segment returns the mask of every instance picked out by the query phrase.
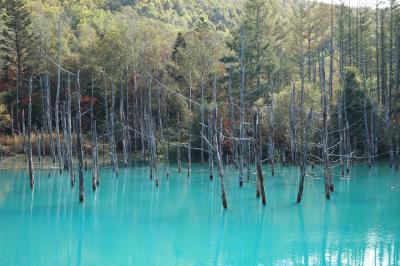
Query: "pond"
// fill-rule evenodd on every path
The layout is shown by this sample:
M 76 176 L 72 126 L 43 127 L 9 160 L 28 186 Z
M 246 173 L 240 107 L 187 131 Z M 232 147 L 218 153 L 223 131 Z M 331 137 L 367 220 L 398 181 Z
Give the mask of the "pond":
M 228 210 L 224 211 L 221 205 L 218 179 L 209 180 L 208 167 L 194 164 L 191 177 L 187 178 L 186 172 L 178 173 L 173 164 L 169 180 L 163 177 L 158 188 L 149 179 L 148 168 L 144 165 L 136 165 L 129 168 L 121 168 L 118 179 L 109 169 L 101 169 L 101 183 L 98 191 L 92 192 L 90 171 L 85 172 L 86 197 L 84 205 L 79 203 L 77 187 L 70 187 L 67 173 L 59 175 L 53 170 L 49 178 L 49 170 L 35 170 L 36 181 L 34 193 L 30 192 L 27 170 L 0 170 L 0 265 L 291 265 L 295 264 L 396 265 L 400 264 L 400 174 L 382 162 L 370 169 L 360 164 L 353 167 L 350 178 L 335 178 L 336 191 L 329 202 L 324 199 L 324 186 L 320 169 L 309 170 L 306 178 L 303 201 L 299 206 L 295 204 L 299 176 L 297 168 L 278 166 L 275 177 L 271 177 L 268 167 L 264 167 L 266 182 L 267 204 L 264 208 L 255 196 L 254 176 L 239 189 L 236 170 L 229 167 L 225 168 Z

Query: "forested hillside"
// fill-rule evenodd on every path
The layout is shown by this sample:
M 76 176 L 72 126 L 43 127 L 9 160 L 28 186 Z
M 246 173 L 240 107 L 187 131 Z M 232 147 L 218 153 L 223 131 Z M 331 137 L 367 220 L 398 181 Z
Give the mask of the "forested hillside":
M 273 167 L 276 161 L 299 165 L 303 182 L 307 164 L 323 164 L 326 181 L 326 198 L 333 189 L 331 169 L 340 165 L 342 175 L 351 168 L 352 160 L 366 160 L 370 167 L 377 158 L 388 158 L 392 167 L 399 163 L 399 140 L 400 12 L 397 0 L 375 8 L 325 4 L 312 1 L 247 0 L 243 1 L 112 1 L 92 0 L 72 1 L 2 0 L 1 73 L 1 113 L 3 134 L 18 139 L 33 130 L 37 136 L 47 136 L 46 147 L 61 169 L 67 168 L 72 149 L 82 150 L 83 144 L 67 148 L 73 131 L 89 143 L 85 145 L 89 152 L 96 153 L 97 141 L 109 146 L 110 164 L 116 172 L 118 167 L 118 154 L 122 154 L 125 166 L 131 158 L 148 160 L 152 170 L 157 169 L 157 160 L 175 158 L 180 163 L 186 157 L 189 175 L 192 158 L 221 167 L 223 158 L 235 163 L 239 170 L 239 184 L 243 185 L 246 168 L 253 162 L 260 167 L 267 160 Z M 24 136 L 22 144 L 11 149 L 7 144 L 3 149 L 6 154 L 27 152 Z
M 126 6 L 131 6 L 140 14 L 147 17 L 156 19 L 180 27 L 194 27 L 201 17 L 205 17 L 213 23 L 217 30 L 225 31 L 237 25 L 241 7 L 242 0 L 205 0 L 201 1 L 191 0 L 170 0 L 152 1 L 144 0 L 140 1 L 132 0 L 121 0 L 119 1 L 109 1 L 106 6 L 114 10 Z

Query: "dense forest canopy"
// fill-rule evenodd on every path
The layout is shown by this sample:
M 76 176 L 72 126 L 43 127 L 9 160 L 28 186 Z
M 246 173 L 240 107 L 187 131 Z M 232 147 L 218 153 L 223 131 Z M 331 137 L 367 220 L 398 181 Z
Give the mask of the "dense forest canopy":
M 351 159 L 367 159 L 370 165 L 378 156 L 390 157 L 391 165 L 397 164 L 399 151 L 398 122 L 400 71 L 400 10 L 398 1 L 394 0 L 372 6 L 349 7 L 344 3 L 332 5 L 313 1 L 217 0 L 191 1 L 175 0 L 137 1 L 83 0 L 79 1 L 1 0 L 1 76 L 0 115 L 3 134 L 21 134 L 25 126 L 25 114 L 32 111 L 31 121 L 37 131 L 44 130 L 51 136 L 54 127 L 56 133 L 57 151 L 61 166 L 62 149 L 59 135 L 68 125 L 63 123 L 63 113 L 70 104 L 69 114 L 92 112 L 91 116 L 80 115 L 83 136 L 92 137 L 94 120 L 99 131 L 109 138 L 111 155 L 123 150 L 124 158 L 128 150 L 145 155 L 145 146 L 150 154 L 150 161 L 155 164 L 157 157 L 182 156 L 180 148 L 169 151 L 169 143 L 188 149 L 189 166 L 192 154 L 204 162 L 206 154 L 233 156 L 239 168 L 241 183 L 245 154 L 256 151 L 255 161 L 261 162 L 263 157 L 273 164 L 275 160 L 290 161 L 300 166 L 303 174 L 307 163 L 324 163 L 328 188 L 333 189 L 329 169 L 340 164 L 342 169 L 351 167 Z M 80 94 L 80 102 L 71 101 L 69 89 Z

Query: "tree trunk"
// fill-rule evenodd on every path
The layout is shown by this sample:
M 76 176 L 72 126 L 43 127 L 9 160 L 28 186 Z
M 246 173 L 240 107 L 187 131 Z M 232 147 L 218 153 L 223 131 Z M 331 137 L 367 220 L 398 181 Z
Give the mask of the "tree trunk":
M 271 97 L 271 106 L 268 110 L 270 119 L 269 120 L 269 153 L 271 165 L 271 172 L 272 176 L 275 176 L 275 153 L 274 134 L 275 121 L 274 108 L 274 92 L 272 92 Z M 260 145 L 261 147 L 261 142 Z
M 57 54 L 57 65 L 58 63 L 57 70 L 57 85 L 56 89 L 55 110 L 55 121 L 57 140 L 57 152 L 58 158 L 60 175 L 62 172 L 62 156 L 60 135 L 59 122 L 59 103 L 61 80 L 61 22 L 60 17 L 59 15 L 58 22 L 58 27 Z
M 328 146 L 328 135 L 329 137 L 328 130 L 328 102 L 326 88 L 325 74 L 324 65 L 324 61 L 322 57 L 321 62 L 321 84 L 323 96 L 322 108 L 323 110 L 323 160 L 325 180 L 325 195 L 326 199 L 330 200 L 330 193 L 332 184 L 331 179 L 331 175 L 330 162 Z
M 297 164 L 297 144 L 296 121 L 296 117 L 295 98 L 295 86 L 293 82 L 292 90 L 290 98 L 289 117 L 290 128 L 291 146 L 291 159 L 293 164 Z
M 230 106 L 231 131 L 232 130 L 231 136 L 233 149 L 232 150 L 233 153 L 232 158 L 235 165 L 238 170 L 239 167 L 238 148 L 236 136 L 236 123 L 235 118 L 234 103 L 232 93 L 232 71 L 229 71 L 229 78 L 228 91 Z
M 77 89 L 77 104 L 76 125 L 77 146 L 78 152 L 78 157 L 79 165 L 78 163 L 79 177 L 79 200 L 80 202 L 84 202 L 85 195 L 84 192 L 84 182 L 83 161 L 83 155 L 82 144 L 81 123 L 81 113 L 80 100 L 81 96 L 80 91 L 80 87 L 79 72 L 78 70 L 76 83 Z
M 214 176 L 214 153 L 211 146 L 209 144 L 208 147 L 208 154 L 209 166 L 210 180 L 213 180 Z M 211 140 L 213 139 L 213 131 L 212 122 L 210 114 L 208 116 L 208 139 Z
M 262 204 L 266 206 L 266 198 L 264 186 L 264 181 L 261 164 L 260 149 L 261 144 L 261 140 L 259 132 L 259 120 L 258 109 L 257 111 L 254 115 L 253 123 L 254 131 L 253 135 L 254 139 L 254 145 L 256 149 L 255 155 L 256 165 L 256 173 L 257 185 L 256 194 L 261 196 Z
M 71 81 L 70 76 L 69 74 L 67 81 L 67 133 L 67 141 L 68 147 L 67 145 L 68 161 L 68 169 L 70 177 L 71 186 L 74 186 L 75 182 L 75 173 L 73 167 L 73 146 L 72 125 L 71 104 L 72 106 L 71 87 L 70 89 Z
M 191 151 L 192 133 L 192 94 L 192 90 L 191 73 L 190 75 L 189 94 L 189 130 L 188 149 L 188 157 L 187 170 L 187 174 L 188 178 L 190 176 L 191 166 Z M 214 82 L 215 84 L 215 79 Z
M 244 142 L 243 144 L 244 138 L 244 122 L 245 124 L 244 117 L 245 116 L 244 109 L 244 95 L 245 77 L 244 54 L 244 30 L 242 26 L 240 34 L 240 77 L 241 81 L 240 86 L 240 121 L 239 128 L 240 126 L 239 132 L 240 130 L 239 149 L 239 154 L 240 158 L 239 163 L 239 186 L 243 188 L 243 176 L 244 154 Z
M 376 54 L 376 79 L 377 95 L 378 97 L 377 102 L 379 103 L 381 99 L 380 98 L 380 71 L 379 52 L 379 0 L 376 0 L 375 24 L 376 28 L 375 32 L 376 40 L 376 48 L 375 46 Z
M 201 73 L 201 105 L 200 109 L 201 117 L 201 136 L 203 136 L 205 135 L 205 124 L 204 115 L 205 111 L 204 104 L 205 104 L 204 97 L 204 72 L 202 68 Z M 201 137 L 201 164 L 204 164 L 204 141 L 203 137 Z
M 120 108 L 119 112 L 122 129 L 122 142 L 123 154 L 124 166 L 127 167 L 128 165 L 128 152 L 127 148 L 128 144 L 128 139 L 127 120 L 126 122 L 124 111 L 125 113 L 124 106 L 124 95 L 122 87 L 122 84 L 120 84 Z
M 93 75 L 92 73 L 91 92 L 91 130 L 92 140 L 91 145 L 92 143 L 92 149 L 91 153 L 92 157 L 92 187 L 93 191 L 95 191 L 97 186 L 98 180 L 98 173 L 97 168 L 98 170 L 97 153 L 98 155 L 97 148 L 98 150 L 97 143 L 97 135 L 96 122 L 94 116 L 94 92 Z
M 32 191 L 34 188 L 34 173 L 33 168 L 32 151 L 32 147 L 31 132 L 32 128 L 31 124 L 32 118 L 32 76 L 30 76 L 29 81 L 29 86 L 28 113 L 28 138 L 27 142 L 28 150 L 27 149 L 28 157 L 28 165 L 29 169 L 30 187 Z
M 342 93 L 343 92 L 339 91 L 338 96 L 338 101 L 337 99 L 338 105 L 338 114 L 339 134 L 339 147 L 340 171 L 342 178 L 344 175 L 344 158 L 343 158 L 345 143 L 343 133 L 344 133 L 343 124 L 343 116 L 342 118 L 343 110 L 342 105 L 343 101 L 342 97 Z
M 114 120 L 115 112 L 115 88 L 113 83 L 112 85 L 112 96 L 111 100 L 110 117 L 110 134 L 111 146 L 111 150 L 112 162 L 113 170 L 116 174 L 118 177 L 118 164 L 116 150 L 116 145 L 114 132 L 115 126 Z
M 52 121 L 51 114 L 50 94 L 50 81 L 48 76 L 47 75 L 45 79 L 46 97 L 46 109 L 47 116 L 47 125 L 50 142 L 50 147 L 53 163 L 55 163 L 55 151 L 53 139 Z
M 212 133 L 212 137 L 211 141 L 216 158 L 219 178 L 220 184 L 222 205 L 225 210 L 228 206 L 227 202 L 225 189 L 224 182 L 224 178 L 222 162 L 222 131 L 221 129 L 219 133 L 217 130 L 217 112 L 216 93 L 216 89 L 214 85 L 213 87 L 213 103 L 214 107 L 213 110 L 212 125 L 208 125 L 213 127 Z
M 306 173 L 306 169 L 308 157 L 308 152 L 311 134 L 312 116 L 312 107 L 309 111 L 306 128 L 305 144 L 304 142 L 303 149 L 300 164 L 300 179 L 298 192 L 297 197 L 297 201 L 295 202 L 299 203 L 301 202 L 304 188 L 304 182 Z
M 181 151 L 180 147 L 181 143 L 181 128 L 180 115 L 178 112 L 177 116 L 178 132 L 178 138 L 177 153 L 177 157 L 178 171 L 180 174 L 181 170 Z

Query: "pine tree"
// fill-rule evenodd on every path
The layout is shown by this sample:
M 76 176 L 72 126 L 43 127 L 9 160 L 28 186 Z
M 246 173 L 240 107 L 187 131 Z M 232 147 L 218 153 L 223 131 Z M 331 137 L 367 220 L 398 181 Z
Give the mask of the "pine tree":
M 273 12 L 277 11 L 278 5 L 276 1 L 269 3 L 264 0 L 247 0 L 244 4 L 244 12 L 240 27 L 234 32 L 232 41 L 228 43 L 228 47 L 236 53 L 236 57 L 228 56 L 221 60 L 226 63 L 233 63 L 235 67 L 239 67 L 241 31 L 243 32 L 244 46 L 243 60 L 246 67 L 246 71 L 245 84 L 249 91 L 250 100 L 255 99 L 260 95 L 267 91 L 270 86 L 274 74 L 278 68 L 278 60 L 276 52 L 276 41 L 278 37 L 277 16 L 273 16 Z
M 0 2 L 1 7 L 4 11 L 2 19 L 4 26 L 0 39 L 0 45 L 1 57 L 4 63 L 3 69 L 8 70 L 3 73 L 14 73 L 15 84 L 16 90 L 16 117 L 17 129 L 19 129 L 19 95 L 23 79 L 32 69 L 32 58 L 34 51 L 36 42 L 36 38 L 30 30 L 31 22 L 30 17 L 30 13 L 26 7 L 24 0 L 3 0 Z

